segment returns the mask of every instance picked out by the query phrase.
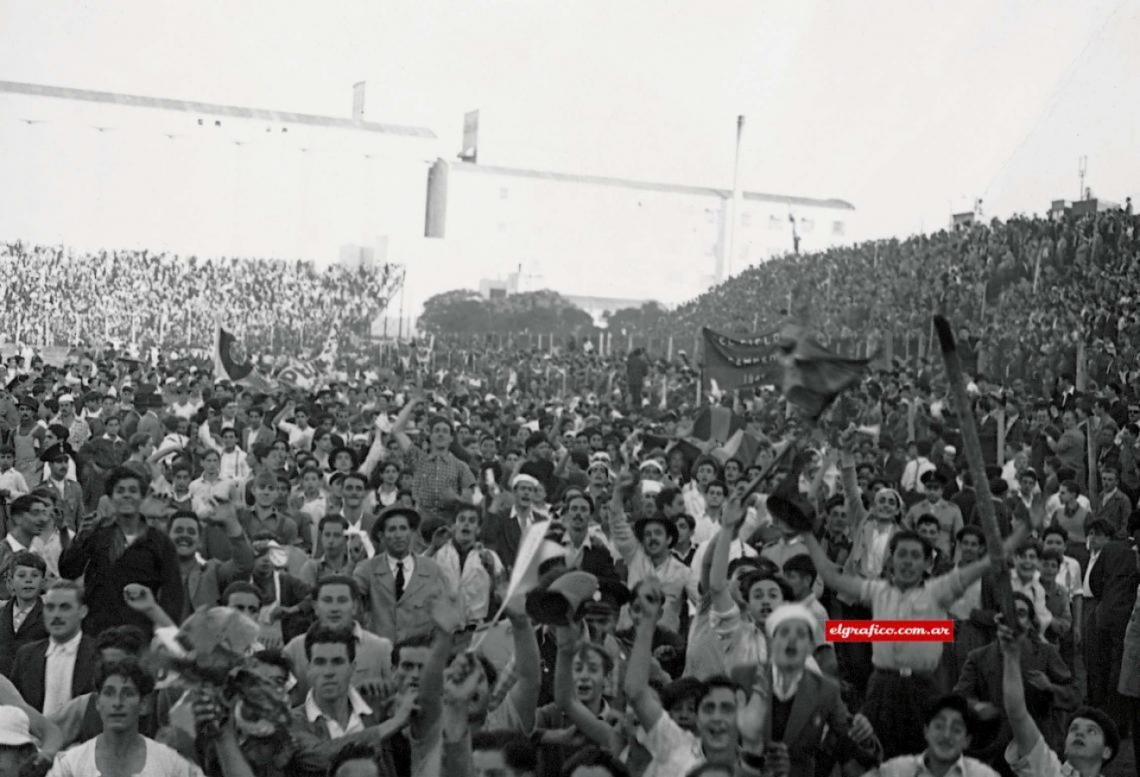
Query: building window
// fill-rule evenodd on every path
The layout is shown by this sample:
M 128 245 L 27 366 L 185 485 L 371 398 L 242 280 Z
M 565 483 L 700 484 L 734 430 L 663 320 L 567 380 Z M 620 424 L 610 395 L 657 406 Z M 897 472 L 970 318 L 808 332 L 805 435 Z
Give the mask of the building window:
M 501 200 L 507 200 L 509 196 L 509 191 L 507 187 L 501 187 L 499 191 L 499 195 Z
M 780 230 L 783 226 L 783 220 L 779 217 L 775 215 L 770 215 L 768 222 L 769 228 L 771 230 Z
M 832 225 L 832 234 L 837 236 L 845 234 L 845 226 L 844 222 L 840 221 L 834 221 Z
M 746 212 L 741 215 L 741 227 L 751 227 L 752 223 L 752 214 Z

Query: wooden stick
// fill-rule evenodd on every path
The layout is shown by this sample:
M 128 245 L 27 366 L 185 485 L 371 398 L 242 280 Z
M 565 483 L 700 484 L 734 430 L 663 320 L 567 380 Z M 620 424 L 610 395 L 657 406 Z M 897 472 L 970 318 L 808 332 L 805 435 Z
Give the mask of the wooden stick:
M 958 414 L 960 430 L 969 470 L 976 493 L 976 508 L 986 540 L 987 550 L 994 568 L 998 571 L 995 592 L 1006 623 L 1016 628 L 1017 621 L 1012 599 L 1012 590 L 1009 576 L 1005 568 L 1005 553 L 1002 539 L 997 522 L 974 415 L 967 393 L 965 379 L 952 330 L 948 321 L 943 316 L 934 316 L 934 324 L 942 354 L 951 396 Z

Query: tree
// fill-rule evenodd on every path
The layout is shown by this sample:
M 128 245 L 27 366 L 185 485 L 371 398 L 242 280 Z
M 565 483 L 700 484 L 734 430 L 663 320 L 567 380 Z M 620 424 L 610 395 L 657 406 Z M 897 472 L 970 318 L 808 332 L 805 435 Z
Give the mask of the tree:
M 649 301 L 636 308 L 626 308 L 615 311 L 607 315 L 607 326 L 612 331 L 645 332 L 650 331 L 661 324 L 667 313 L 656 301 Z
M 425 303 L 419 326 L 425 331 L 435 335 L 498 333 L 523 333 L 573 335 L 592 330 L 593 324 L 590 315 L 556 292 L 544 290 L 511 295 L 497 299 L 484 300 L 477 292 L 466 290 L 453 290 L 430 297 Z
M 423 312 L 419 320 L 419 327 L 429 334 L 442 335 L 464 332 L 481 333 L 492 331 L 490 313 L 485 302 L 476 291 L 460 289 L 434 295 L 425 302 Z

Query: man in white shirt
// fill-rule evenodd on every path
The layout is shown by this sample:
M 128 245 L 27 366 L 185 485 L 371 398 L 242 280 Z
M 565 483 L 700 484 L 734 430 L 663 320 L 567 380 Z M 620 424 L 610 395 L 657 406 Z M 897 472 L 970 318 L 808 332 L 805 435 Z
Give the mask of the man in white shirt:
M 290 448 L 294 450 L 303 450 L 307 451 L 311 449 L 315 429 L 308 425 L 308 413 L 303 409 L 296 408 L 292 402 L 278 416 L 277 428 L 287 433 Z M 290 422 L 283 419 L 291 414 L 294 420 Z
M 171 406 L 173 414 L 181 418 L 188 420 L 192 419 L 201 407 L 202 403 L 200 399 L 196 399 L 190 396 L 189 389 L 184 383 L 180 383 L 175 388 L 175 399 Z
M 1043 550 L 1054 550 L 1062 555 L 1062 564 L 1056 579 L 1057 583 L 1069 592 L 1071 599 L 1079 600 L 1082 590 L 1082 578 L 1080 562 L 1066 554 L 1068 538 L 1067 532 L 1059 526 L 1053 526 L 1045 529 L 1041 536 Z M 1078 613 L 1074 612 L 1075 623 L 1079 622 Z
M 224 426 L 220 434 L 221 440 L 220 446 L 211 435 L 208 422 L 201 425 L 199 432 L 200 440 L 209 448 L 218 452 L 220 458 L 219 467 L 219 476 L 223 479 L 245 481 L 250 477 L 251 473 L 246 453 L 237 446 L 237 430 L 231 426 Z
M 904 468 L 900 483 L 903 492 L 925 493 L 925 486 L 922 480 L 923 475 L 937 468 L 929 459 L 931 445 L 929 441 L 911 442 L 908 448 L 908 461 Z
M 1029 540 L 1014 554 L 1014 568 L 1010 574 L 1012 592 L 1024 594 L 1033 603 L 1039 628 L 1042 635 L 1053 620 L 1053 616 L 1047 605 L 1045 590 L 1039 580 L 1039 547 L 1035 541 Z
M 25 478 L 19 471 L 14 468 L 15 458 L 15 451 L 13 447 L 3 444 L 0 448 L 0 498 L 9 501 L 26 494 L 30 491 Z
M 51 716 L 63 708 L 72 698 L 92 690 L 94 658 L 97 652 L 95 641 L 83 635 L 80 625 L 87 614 L 82 587 L 74 581 L 60 580 L 51 585 L 44 597 L 43 614 L 45 626 L 49 635 L 48 639 L 28 644 L 18 651 L 13 663 L 11 679 L 26 701 L 47 716 Z
M 706 491 L 708 487 L 717 477 L 719 466 L 714 458 L 707 456 L 701 456 L 693 466 L 694 479 L 682 488 L 682 492 L 686 513 L 694 517 L 698 524 L 694 540 L 699 544 L 711 539 L 717 528 L 706 531 L 702 529 L 702 518 L 706 511 Z

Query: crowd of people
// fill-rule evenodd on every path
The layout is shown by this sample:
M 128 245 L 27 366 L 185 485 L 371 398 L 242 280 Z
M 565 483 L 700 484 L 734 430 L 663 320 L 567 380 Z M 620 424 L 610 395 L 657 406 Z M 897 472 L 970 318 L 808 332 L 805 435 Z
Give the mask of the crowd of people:
M 321 271 L 309 263 L 229 258 L 214 260 L 134 250 L 79 252 L 60 246 L 31 245 L 17 242 L 0 244 L 0 266 L 5 280 L 0 301 L 4 315 L 4 341 L 59 345 L 118 341 L 181 349 L 209 347 L 219 316 L 231 326 L 238 325 L 252 351 L 295 354 L 322 345 L 330 331 L 367 337 L 372 322 L 383 311 L 390 294 L 388 271 L 334 265 Z
M 700 395 L 699 355 L 606 354 L 583 339 L 537 350 L 449 345 L 411 349 L 388 369 L 349 359 L 313 387 L 234 385 L 202 366 L 171 359 L 137 360 L 101 347 L 57 365 L 12 355 L 0 373 L 0 774 L 73 775 L 616 777 L 907 775 L 1116 775 L 1135 768 L 1140 730 L 1140 381 L 1133 364 L 1135 217 L 1123 210 L 1055 221 L 1028 219 L 775 261 L 732 280 L 672 315 L 678 330 L 700 323 L 731 334 L 781 324 L 781 306 L 831 338 L 926 327 L 938 307 L 956 322 L 985 471 L 970 470 L 961 428 L 968 415 L 951 400 L 944 368 L 933 358 L 877 363 L 820 418 L 804 417 L 771 386 Z M 78 307 L 120 329 L 132 310 L 167 311 L 164 327 L 228 304 L 266 325 L 303 316 L 318 339 L 360 323 L 382 279 L 291 265 L 187 264 L 134 252 L 79 259 L 59 250 L 6 246 L 5 306 L 20 330 L 60 326 Z M 716 412 L 757 442 L 747 453 L 694 433 L 694 419 Z M 870 639 L 869 625 L 929 629 L 925 641 Z M 281 339 L 249 348 L 278 356 Z

